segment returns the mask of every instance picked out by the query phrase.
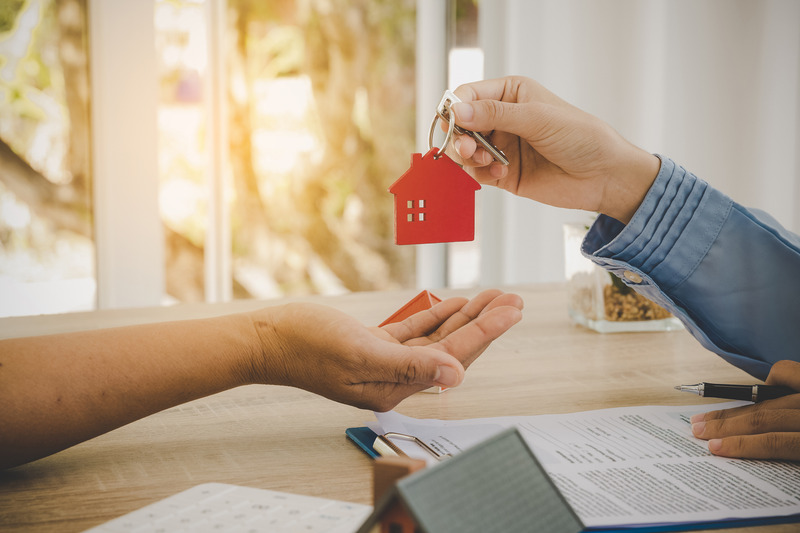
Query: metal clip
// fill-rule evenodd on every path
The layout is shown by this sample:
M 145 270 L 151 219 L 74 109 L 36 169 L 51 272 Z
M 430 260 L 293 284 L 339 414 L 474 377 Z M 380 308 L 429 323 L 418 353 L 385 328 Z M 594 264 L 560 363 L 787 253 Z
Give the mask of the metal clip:
M 401 451 L 395 444 L 390 441 L 391 438 L 397 438 L 399 439 L 413 442 L 434 457 L 438 461 L 451 457 L 451 454 L 441 454 L 429 446 L 423 441 L 417 437 L 395 432 L 388 432 L 376 437 L 379 439 L 395 451 L 399 455 L 405 456 L 406 454 Z
M 442 99 L 437 107 L 437 113 L 433 120 L 429 133 L 429 150 L 433 148 L 433 138 L 436 125 L 439 119 L 449 122 L 448 131 L 441 149 L 439 151 L 435 157 L 439 157 L 445 149 L 454 132 L 460 135 L 469 135 L 479 143 L 486 151 L 490 153 L 495 160 L 505 165 L 510 164 L 504 153 L 493 145 L 484 137 L 480 133 L 464 129 L 456 125 L 454 120 L 450 120 L 450 108 L 454 103 L 462 102 L 455 94 L 448 90 L 444 94 Z

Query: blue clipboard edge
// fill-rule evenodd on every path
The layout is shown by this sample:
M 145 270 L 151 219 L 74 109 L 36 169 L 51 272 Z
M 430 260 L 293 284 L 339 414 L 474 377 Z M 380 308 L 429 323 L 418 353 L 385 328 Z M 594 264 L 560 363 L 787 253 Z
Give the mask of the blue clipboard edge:
M 778 517 L 766 517 L 739 519 L 726 519 L 715 521 L 691 522 L 679 522 L 655 525 L 636 525 L 621 527 L 608 526 L 604 527 L 588 527 L 585 531 L 589 533 L 654 533 L 720 529 L 725 528 L 753 527 L 765 525 L 773 525 L 800 522 L 800 514 Z
M 345 433 L 348 438 L 363 451 L 373 459 L 379 457 L 379 454 L 373 449 L 373 444 L 377 436 L 377 434 L 367 427 L 354 427 L 345 429 Z

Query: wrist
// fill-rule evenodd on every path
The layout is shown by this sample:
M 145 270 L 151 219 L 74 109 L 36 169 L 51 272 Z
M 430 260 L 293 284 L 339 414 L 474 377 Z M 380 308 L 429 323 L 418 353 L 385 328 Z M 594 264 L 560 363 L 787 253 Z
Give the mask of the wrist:
M 289 333 L 286 329 L 287 320 L 282 317 L 286 314 L 286 306 L 272 306 L 251 312 L 246 315 L 251 324 L 252 334 L 247 344 L 248 348 L 244 352 L 244 358 L 239 362 L 240 373 L 245 384 L 261 384 L 290 385 L 289 367 L 286 361 L 288 352 L 287 348 L 291 343 L 286 340 Z
M 660 170 L 661 161 L 658 157 L 632 145 L 616 167 L 618 170 L 609 179 L 609 183 L 604 193 L 604 202 L 599 211 L 604 214 L 627 224 L 638 209 L 654 182 Z

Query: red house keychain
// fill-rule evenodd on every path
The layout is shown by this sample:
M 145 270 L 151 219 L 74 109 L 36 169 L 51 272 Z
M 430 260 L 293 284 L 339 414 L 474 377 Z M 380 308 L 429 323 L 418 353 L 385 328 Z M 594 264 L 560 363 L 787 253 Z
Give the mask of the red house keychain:
M 443 152 L 454 132 L 471 135 L 498 160 L 505 164 L 509 163 L 503 154 L 477 133 L 461 129 L 450 119 L 449 106 L 460 100 L 448 90 L 439 105 L 429 133 L 429 152 L 424 155 L 417 153 L 412 155 L 411 167 L 388 189 L 394 196 L 395 230 L 395 241 L 398 245 L 470 241 L 474 239 L 475 223 L 475 191 L 482 187 L 457 164 Z M 433 136 L 436 124 L 440 118 L 449 122 L 448 131 L 442 149 L 433 147 Z

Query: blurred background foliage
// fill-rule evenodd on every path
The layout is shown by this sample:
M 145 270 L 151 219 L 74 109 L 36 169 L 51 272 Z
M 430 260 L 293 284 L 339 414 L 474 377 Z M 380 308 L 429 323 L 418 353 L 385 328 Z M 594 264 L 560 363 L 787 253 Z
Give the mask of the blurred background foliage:
M 228 118 L 233 280 L 236 298 L 369 290 L 413 285 L 413 249 L 394 246 L 392 202 L 386 188 L 407 168 L 414 145 L 414 72 L 415 4 L 414 0 L 228 0 L 224 56 Z M 92 240 L 88 62 L 86 0 L 6 0 L 0 4 L 0 288 L 7 303 L 13 294 L 53 299 L 55 286 L 63 301 L 43 313 L 94 307 L 94 250 Z M 203 253 L 208 194 L 206 182 L 206 124 L 203 114 L 206 10 L 202 0 L 155 0 L 160 84 L 159 130 L 160 202 L 165 229 L 167 296 L 176 301 L 203 301 Z M 0 308 L 0 314 L 27 314 L 17 301 L 12 312 Z
M 88 73 L 87 69 L 85 0 L 30 0 L 0 2 L 0 294 L 0 315 L 41 312 L 40 303 L 50 301 L 50 312 L 92 307 L 94 298 L 94 252 L 92 243 Z
M 414 90 L 415 3 L 411 0 L 281 0 L 275 1 L 229 0 L 228 64 L 230 157 L 235 191 L 233 228 L 234 270 L 262 274 L 260 286 L 277 286 L 282 293 L 374 290 L 413 284 L 413 250 L 394 246 L 392 202 L 386 188 L 407 169 L 414 146 Z

